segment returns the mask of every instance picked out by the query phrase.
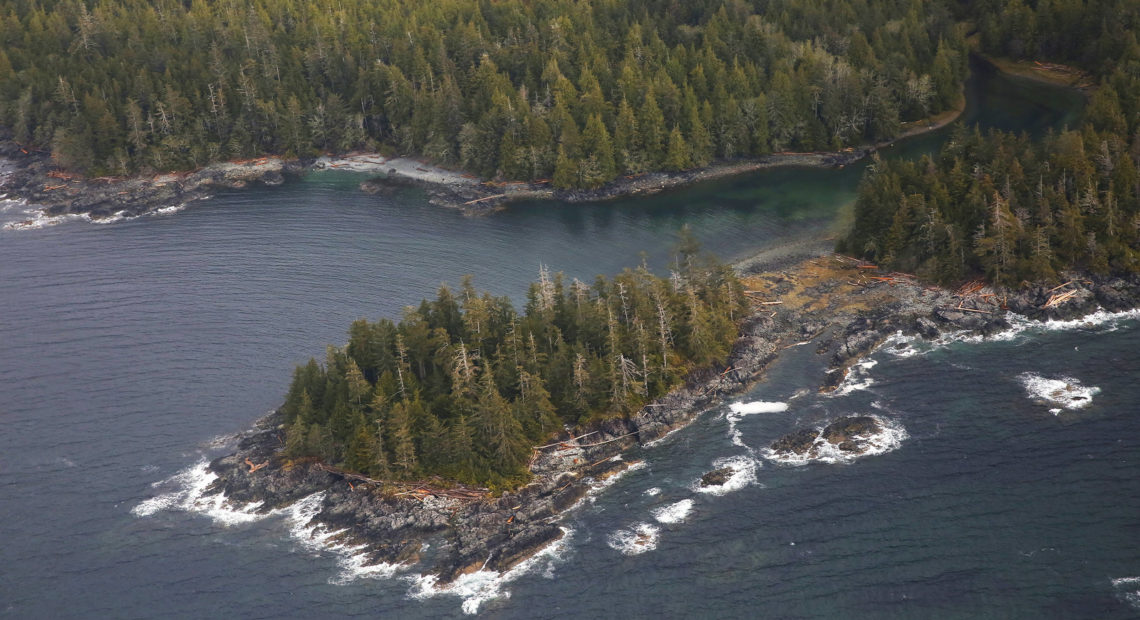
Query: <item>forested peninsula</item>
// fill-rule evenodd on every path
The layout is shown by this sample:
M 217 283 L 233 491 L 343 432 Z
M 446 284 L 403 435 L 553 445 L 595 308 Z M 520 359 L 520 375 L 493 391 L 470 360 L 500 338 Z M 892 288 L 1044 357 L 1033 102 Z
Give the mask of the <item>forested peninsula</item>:
M 127 176 L 196 169 L 217 162 L 272 156 L 288 159 L 359 150 L 417 157 L 493 180 L 547 182 L 556 188 L 595 188 L 626 175 L 706 166 L 712 160 L 759 156 L 782 151 L 828 151 L 895 138 L 904 121 L 924 118 L 956 106 L 967 70 L 965 30 L 943 3 L 929 0 L 774 2 L 755 3 L 715 0 L 682 4 L 652 0 L 575 3 L 370 0 L 351 4 L 292 0 L 207 3 L 103 1 L 71 2 L 16 0 L 0 16 L 0 124 L 20 149 L 47 154 L 64 173 Z
M 876 161 L 861 181 L 852 231 L 838 243 L 838 250 L 948 285 L 978 276 L 1000 286 L 1017 288 L 1057 280 L 1064 271 L 1108 276 L 1140 272 L 1140 108 L 1140 50 L 1133 27 L 1140 18 L 1140 6 L 1129 2 L 1038 3 L 1035 7 L 1016 2 L 975 6 L 982 51 L 1017 59 L 1028 57 L 1076 63 L 1093 77 L 1094 85 L 1081 126 L 1033 140 L 1027 137 L 958 127 L 937 156 L 914 161 Z

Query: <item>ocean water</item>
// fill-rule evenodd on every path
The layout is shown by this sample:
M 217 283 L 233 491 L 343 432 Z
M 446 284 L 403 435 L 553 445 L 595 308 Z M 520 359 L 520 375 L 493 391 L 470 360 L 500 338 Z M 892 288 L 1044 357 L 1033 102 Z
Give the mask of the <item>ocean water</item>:
M 332 533 L 307 526 L 319 496 L 264 517 L 203 496 L 206 460 L 221 454 L 251 422 L 280 402 L 293 365 L 342 340 L 351 319 L 393 315 L 466 272 L 495 293 L 521 297 L 540 263 L 584 279 L 645 260 L 664 270 L 676 229 L 688 222 L 709 247 L 731 260 L 761 249 L 774 257 L 825 248 L 858 181 L 859 165 L 843 170 L 774 170 L 649 198 L 592 205 L 527 204 L 490 217 L 468 218 L 430 205 L 415 191 L 374 198 L 354 191 L 361 178 L 331 171 L 277 188 L 225 193 L 177 212 L 99 226 L 78 220 L 29 230 L 0 230 L 0 615 L 15 618 L 104 617 L 456 617 L 475 612 L 502 617 L 718 616 L 723 617 L 1134 617 L 1140 613 L 1138 424 L 1140 333 L 1133 319 L 1038 333 L 1029 328 L 998 342 L 959 342 L 875 354 L 841 396 L 815 395 L 824 363 L 809 346 L 792 349 L 755 391 L 627 458 L 643 462 L 598 490 L 564 518 L 565 540 L 505 576 L 472 574 L 445 592 L 406 567 L 363 567 L 352 549 L 331 545 Z M 879 440 L 879 454 L 847 462 L 779 463 L 764 448 L 786 431 L 850 413 L 874 414 L 898 430 Z M 984 74 L 972 85 L 969 118 L 1034 131 L 1072 121 L 1080 105 L 1064 92 Z M 1072 409 L 1050 400 L 1058 385 L 1079 386 L 1092 402 Z M 700 489 L 700 474 L 726 465 L 737 472 L 723 487 Z M 895 146 L 901 154 L 931 149 L 945 133 Z M 26 204 L 3 202 L 0 222 L 21 221 Z

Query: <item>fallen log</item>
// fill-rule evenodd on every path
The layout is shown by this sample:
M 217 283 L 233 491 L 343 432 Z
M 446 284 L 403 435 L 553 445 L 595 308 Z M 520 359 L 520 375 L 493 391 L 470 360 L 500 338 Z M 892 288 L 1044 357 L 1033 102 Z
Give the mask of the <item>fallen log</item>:
M 577 446 L 579 448 L 585 448 L 598 446 L 603 445 L 637 434 L 637 431 L 634 431 L 605 441 Z
M 1045 292 L 1050 293 L 1051 293 L 1059 289 L 1074 283 L 1072 282 L 1074 281 L 1070 281 L 1053 288 L 1048 291 Z
M 584 434 L 577 437 L 573 437 L 565 441 L 560 441 L 549 444 L 542 446 L 537 446 L 532 449 L 539 450 L 551 447 L 563 445 L 569 441 L 576 441 L 580 439 L 591 435 L 596 434 L 601 431 L 595 431 L 588 433 Z
M 502 193 L 476 199 L 463 203 L 462 202 L 462 206 L 466 206 L 497 198 L 505 197 L 508 194 Z

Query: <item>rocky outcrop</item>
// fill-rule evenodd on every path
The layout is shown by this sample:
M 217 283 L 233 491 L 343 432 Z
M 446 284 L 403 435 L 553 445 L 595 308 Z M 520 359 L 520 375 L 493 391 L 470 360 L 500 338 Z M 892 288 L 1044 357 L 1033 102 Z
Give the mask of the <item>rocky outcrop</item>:
M 253 184 L 280 185 L 289 177 L 301 174 L 305 168 L 301 162 L 267 158 L 244 162 L 214 164 L 194 172 L 127 178 L 110 177 L 92 178 L 61 172 L 45 157 L 25 156 L 15 160 L 18 165 L 5 182 L 5 191 L 24 199 L 30 204 L 42 206 L 45 215 L 52 216 L 83 214 L 95 219 L 138 216 L 207 197 L 216 190 L 242 188 Z
M 700 487 L 704 488 L 712 486 L 723 486 L 735 473 L 735 469 L 731 467 L 726 467 L 708 472 L 701 477 L 700 482 Z
M 797 456 L 813 458 L 818 457 L 825 443 L 830 445 L 843 452 L 853 455 L 863 454 L 868 446 L 864 440 L 877 434 L 883 430 L 878 420 L 870 416 L 849 416 L 836 419 L 820 429 L 812 428 L 798 429 L 773 442 L 770 447 L 779 456 Z

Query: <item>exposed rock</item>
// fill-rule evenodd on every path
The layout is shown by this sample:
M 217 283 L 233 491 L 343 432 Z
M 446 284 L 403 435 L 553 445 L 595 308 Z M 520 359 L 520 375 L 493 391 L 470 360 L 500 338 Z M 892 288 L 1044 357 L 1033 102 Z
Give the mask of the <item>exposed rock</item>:
M 700 480 L 700 487 L 719 486 L 724 485 L 731 477 L 735 473 L 735 469 L 731 467 L 725 467 L 723 468 L 711 471 L 703 475 Z
M 869 416 L 852 416 L 840 418 L 827 425 L 821 433 L 823 439 L 833 444 L 841 445 L 857 436 L 868 436 L 879 432 L 881 428 L 877 420 Z
M 799 429 L 782 437 L 771 444 L 771 449 L 778 453 L 787 453 L 801 455 L 806 454 L 810 451 L 819 435 L 819 431 L 811 428 Z
M 133 217 L 200 199 L 219 189 L 247 187 L 251 184 L 280 185 L 290 176 L 300 175 L 304 168 L 301 162 L 267 158 L 241 163 L 221 163 L 211 165 L 194 172 L 127 178 L 90 178 L 58 172 L 48 158 L 26 156 L 15 160 L 20 167 L 7 179 L 5 190 L 26 199 L 31 205 L 42 205 L 45 215 L 87 214 L 95 220 L 121 216 Z
M 938 337 L 940 333 L 937 324 L 928 317 L 918 317 L 915 320 L 913 329 L 921 336 L 928 339 L 934 339 Z
M 836 419 L 825 426 L 822 430 L 813 428 L 798 429 L 771 443 L 771 449 L 778 454 L 815 457 L 819 454 L 820 442 L 826 442 L 847 453 L 860 454 L 865 451 L 866 445 L 858 440 L 875 435 L 882 430 L 880 423 L 872 416 L 849 416 Z

